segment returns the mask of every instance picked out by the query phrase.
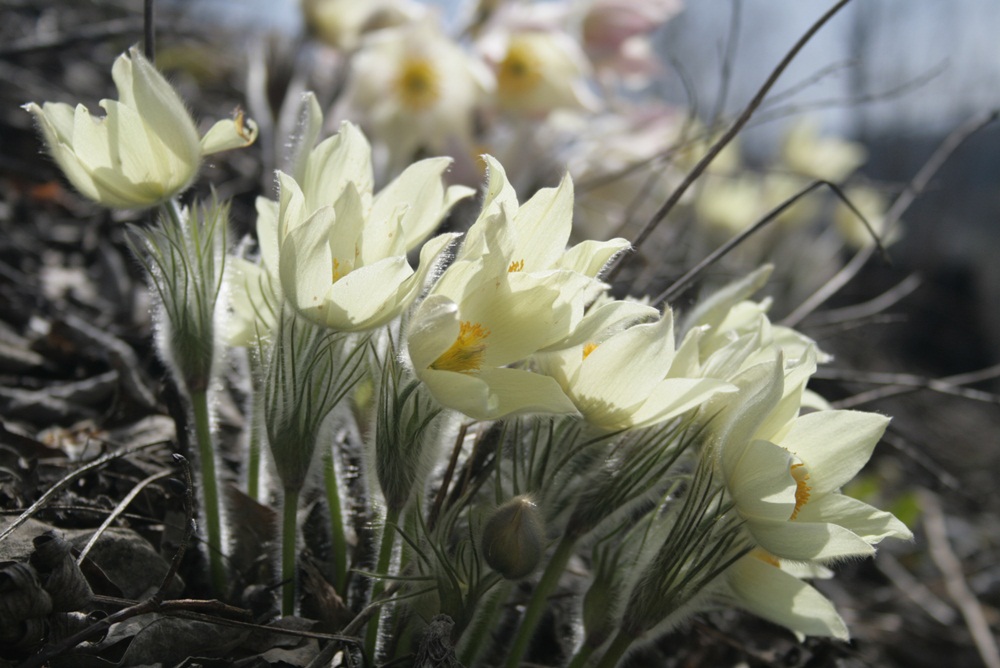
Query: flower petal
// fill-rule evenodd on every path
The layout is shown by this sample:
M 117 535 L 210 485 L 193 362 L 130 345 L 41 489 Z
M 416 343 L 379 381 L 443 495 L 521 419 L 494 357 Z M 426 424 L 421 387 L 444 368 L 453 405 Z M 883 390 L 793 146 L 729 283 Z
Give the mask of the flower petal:
M 775 566 L 749 554 L 732 565 L 726 572 L 727 583 L 735 595 L 739 606 L 754 614 L 785 627 L 799 635 L 834 637 L 846 641 L 850 638 L 848 629 L 831 602 L 813 587 Z
M 855 477 L 869 459 L 875 446 L 888 425 L 889 419 L 877 414 L 857 411 L 837 410 L 833 411 L 821 411 L 801 416 L 793 422 L 787 434 L 781 439 L 780 444 L 792 452 L 802 460 L 810 474 L 810 486 L 814 495 L 823 495 L 838 489 Z
M 825 562 L 850 557 L 872 557 L 876 551 L 861 537 L 847 529 L 832 523 L 822 522 L 784 521 L 770 520 L 753 520 L 748 522 L 748 527 L 760 546 L 768 552 L 780 558 L 798 561 L 820 561 Z
M 877 544 L 888 537 L 911 540 L 913 535 L 909 528 L 889 512 L 882 511 L 865 503 L 842 494 L 832 493 L 811 501 L 802 506 L 796 520 L 803 522 L 831 522 L 844 527 L 861 537 L 870 544 Z

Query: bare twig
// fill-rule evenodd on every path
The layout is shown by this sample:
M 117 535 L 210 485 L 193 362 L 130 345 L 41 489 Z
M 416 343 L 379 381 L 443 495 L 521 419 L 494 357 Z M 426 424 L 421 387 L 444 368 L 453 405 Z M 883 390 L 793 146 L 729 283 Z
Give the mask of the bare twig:
M 958 147 L 974 134 L 996 120 L 1000 114 L 1000 110 L 994 110 L 989 113 L 972 118 L 954 131 L 946 138 L 905 189 L 894 202 L 884 217 L 884 233 L 889 234 L 892 228 L 917 197 L 922 193 L 933 177 Z M 874 252 L 873 247 L 866 247 L 858 252 L 841 270 L 783 320 L 782 324 L 793 328 L 836 293 L 857 274 Z
M 948 539 L 945 517 L 937 496 L 928 491 L 923 491 L 920 496 L 924 517 L 924 525 L 930 556 L 944 577 L 944 585 L 949 596 L 959 609 L 985 666 L 989 668 L 1000 668 L 1000 653 L 981 605 L 966 581 L 960 561 L 952 549 Z
M 817 180 L 780 204 L 757 222 L 728 241 L 707 256 L 650 302 L 655 305 L 665 302 L 681 293 L 700 273 L 727 254 L 752 235 L 773 221 L 800 199 L 821 186 L 826 186 L 859 218 L 875 241 L 875 247 L 879 248 L 888 263 L 888 257 L 878 236 L 867 220 L 836 184 L 822 180 Z
M 1000 364 L 975 371 L 945 377 L 938 379 L 921 379 L 927 382 L 919 383 L 901 383 L 893 382 L 887 386 L 854 395 L 832 403 L 837 408 L 849 408 L 868 403 L 873 401 L 903 394 L 926 388 L 932 389 L 949 388 L 948 394 L 955 394 L 954 390 L 961 386 L 1000 377 Z M 997 395 L 973 390 L 965 390 L 977 394 L 971 399 L 987 401 L 994 403 L 998 402 Z M 857 380 L 853 376 L 844 380 Z M 907 378 L 904 373 L 900 377 Z
M 880 552 L 874 563 L 885 576 L 894 584 L 898 591 L 915 603 L 937 622 L 945 626 L 950 626 L 954 621 L 957 613 L 949 604 L 941 599 L 918 579 L 911 574 L 890 552 Z
M 828 325 L 869 318 L 879 314 L 891 307 L 915 291 L 923 282 L 917 274 L 911 274 L 898 284 L 880 295 L 866 302 L 842 308 L 825 311 L 817 314 L 810 322 L 810 326 Z
M 0 533 L 0 542 L 6 538 L 25 522 L 39 509 L 71 482 L 88 473 L 104 466 L 110 462 L 165 443 L 165 441 L 159 441 L 122 450 L 104 455 L 68 474 L 56 483 Z
M 857 370 L 820 367 L 813 377 L 828 380 L 836 380 L 878 384 L 918 389 L 929 389 L 940 393 L 947 394 L 985 403 L 1000 404 L 1000 396 L 993 393 L 967 388 L 959 387 L 945 379 L 937 379 L 924 377 L 913 374 L 900 373 L 870 372 Z
M 674 191 L 665 203 L 654 215 L 633 241 L 632 246 L 637 250 L 653 231 L 666 217 L 688 189 L 701 175 L 716 157 L 744 127 L 781 75 L 801 50 L 822 27 L 851 0 L 840 0 L 814 23 L 793 46 L 770 74 L 765 82 L 733 124 L 702 158 Z M 608 280 L 613 279 L 625 263 L 620 258 L 608 273 Z
M 144 0 L 143 26 L 144 30 L 144 39 L 143 43 L 145 56 L 150 62 L 154 62 L 155 58 L 155 0 Z
M 140 493 L 149 485 L 171 474 L 171 470 L 165 470 L 152 474 L 135 485 L 130 491 L 115 507 L 93 534 L 79 554 L 77 558 L 77 564 L 81 564 L 95 544 L 111 524 L 119 517 L 135 498 Z

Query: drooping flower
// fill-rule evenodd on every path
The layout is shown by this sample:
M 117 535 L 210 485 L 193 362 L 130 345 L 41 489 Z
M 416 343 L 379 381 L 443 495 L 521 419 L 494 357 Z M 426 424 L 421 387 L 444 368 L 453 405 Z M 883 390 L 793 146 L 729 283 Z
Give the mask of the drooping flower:
M 179 95 L 139 50 L 134 47 L 116 59 L 112 69 L 112 76 L 119 94 L 119 100 L 103 100 L 99 103 L 106 113 L 104 117 L 93 117 L 82 103 L 74 108 L 64 103 L 27 104 L 24 108 L 36 117 L 49 151 L 74 187 L 83 195 L 105 206 L 116 208 L 144 208 L 158 204 L 187 188 L 198 172 L 202 156 L 251 144 L 257 135 L 256 125 L 238 113 L 235 119 L 218 121 L 200 140 L 194 123 Z
M 378 193 L 374 195 L 370 147 L 358 127 L 345 122 L 339 134 L 320 143 L 309 156 L 302 181 L 279 172 L 280 202 L 277 224 L 278 274 L 284 295 L 299 313 L 316 323 L 341 331 L 360 331 L 387 323 L 409 305 L 423 288 L 436 258 L 455 236 L 442 234 L 426 242 L 421 249 L 418 270 L 411 268 L 405 255 L 419 245 L 437 226 L 456 201 L 471 194 L 471 189 L 458 186 L 444 187 L 441 178 L 450 161 L 446 158 L 427 159 L 414 164 Z
M 786 380 L 780 354 L 775 361 L 750 367 L 732 382 L 742 389 L 733 399 L 733 411 L 722 421 L 718 455 L 722 477 L 738 512 L 757 545 L 774 556 L 791 560 L 823 562 L 853 556 L 874 555 L 873 545 L 888 537 L 909 539 L 912 533 L 894 516 L 839 493 L 839 489 L 856 475 L 870 457 L 889 420 L 880 415 L 855 411 L 825 410 L 799 415 L 792 399 L 797 395 L 785 391 Z
M 423 21 L 374 33 L 366 39 L 352 61 L 351 72 L 344 98 L 347 115 L 364 126 L 373 138 L 383 143 L 390 150 L 391 171 L 398 171 L 420 148 L 439 155 L 449 149 L 467 146 L 472 142 L 474 110 L 493 89 L 493 77 L 486 65 L 469 54 L 430 23 Z

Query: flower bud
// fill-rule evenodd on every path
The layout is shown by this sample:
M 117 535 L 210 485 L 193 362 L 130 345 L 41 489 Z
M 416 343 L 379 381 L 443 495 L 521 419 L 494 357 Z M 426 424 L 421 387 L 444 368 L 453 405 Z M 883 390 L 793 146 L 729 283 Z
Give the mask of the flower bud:
M 515 580 L 525 577 L 533 572 L 540 562 L 545 548 L 545 535 L 543 521 L 536 505 L 529 496 L 520 495 L 499 506 L 487 521 L 482 535 L 482 549 L 488 565 L 509 580 Z

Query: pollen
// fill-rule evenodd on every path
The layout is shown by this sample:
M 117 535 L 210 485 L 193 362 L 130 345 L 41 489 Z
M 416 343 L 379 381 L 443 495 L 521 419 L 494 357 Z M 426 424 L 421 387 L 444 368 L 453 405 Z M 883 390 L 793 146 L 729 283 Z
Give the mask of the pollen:
M 460 325 L 460 332 L 454 343 L 429 366 L 437 370 L 471 374 L 480 370 L 486 348 L 485 340 L 491 332 L 478 323 L 463 321 Z
M 333 260 L 332 277 L 332 283 L 335 283 L 342 278 L 344 274 L 340 271 L 340 264 L 339 260 L 335 259 Z
M 508 273 L 512 273 L 517 272 L 523 270 L 525 262 L 524 259 L 519 260 L 511 262 L 508 268 Z
M 582 350 L 582 358 L 585 359 L 595 350 L 597 349 L 599 344 L 590 342 L 585 344 Z
M 421 111 L 433 105 L 440 98 L 440 87 L 439 74 L 432 64 L 428 60 L 421 58 L 415 58 L 404 64 L 395 82 L 396 91 L 404 106 L 415 111 Z
M 796 481 L 795 502 L 795 507 L 789 519 L 794 520 L 797 516 L 801 509 L 808 501 L 811 495 L 811 488 L 807 483 L 809 476 L 804 464 L 800 463 L 791 464 L 790 471 L 793 477 Z
M 541 69 L 538 59 L 529 42 L 523 39 L 512 39 L 505 57 L 499 66 L 497 76 L 498 89 L 501 95 L 522 95 L 528 93 L 537 85 L 541 78 Z

